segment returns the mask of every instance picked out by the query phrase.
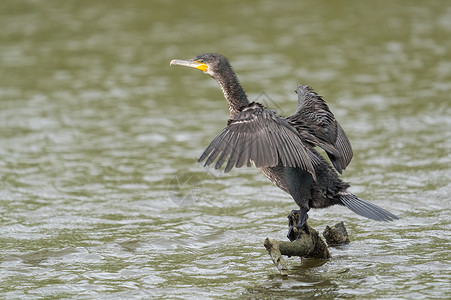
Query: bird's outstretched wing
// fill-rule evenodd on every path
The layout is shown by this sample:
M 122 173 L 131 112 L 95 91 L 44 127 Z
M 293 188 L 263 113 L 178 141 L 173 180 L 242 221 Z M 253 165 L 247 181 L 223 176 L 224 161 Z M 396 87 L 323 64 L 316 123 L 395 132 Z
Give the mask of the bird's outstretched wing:
M 343 170 L 347 167 L 351 160 L 353 155 L 352 147 L 347 137 L 339 123 L 336 120 L 325 101 L 313 89 L 306 85 L 299 85 L 296 90 L 298 97 L 298 108 L 295 114 L 287 119 L 297 130 L 304 140 L 320 147 L 325 150 L 336 170 L 341 174 Z
M 273 112 L 258 103 L 253 102 L 236 115 L 233 119 L 229 120 L 228 125 L 211 143 L 203 153 L 199 159 L 200 162 L 206 159 L 205 166 L 212 164 L 217 159 L 215 169 L 219 169 L 228 158 L 224 172 L 228 172 L 234 167 L 241 167 L 245 164 L 250 167 L 252 162 L 257 167 L 269 167 L 278 165 L 280 163 L 285 166 L 295 167 L 299 167 L 309 172 L 316 179 L 313 165 L 321 163 L 314 153 L 313 154 L 303 142 L 295 128 L 285 119 L 278 116 Z

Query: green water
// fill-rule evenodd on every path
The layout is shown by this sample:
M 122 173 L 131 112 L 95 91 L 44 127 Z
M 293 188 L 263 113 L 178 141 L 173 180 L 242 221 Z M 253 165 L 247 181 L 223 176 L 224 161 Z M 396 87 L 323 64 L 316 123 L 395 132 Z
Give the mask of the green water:
M 450 215 L 451 173 L 451 4 L 447 1 L 232 1 L 218 3 L 214 1 L 36 1 L 0 1 L 0 298 L 167 298 L 217 299 L 240 298 L 342 298 L 443 299 L 451 297 Z M 225 125 L 229 113 L 216 82 L 199 71 L 168 66 L 172 58 L 190 58 L 201 52 L 221 52 L 230 59 L 251 100 L 259 100 L 285 116 L 295 111 L 297 98 L 293 92 L 298 83 L 309 84 L 324 96 L 352 142 L 355 155 L 343 178 L 352 184 L 352 192 L 400 216 L 399 222 L 380 223 L 364 219 L 339 206 L 310 212 L 310 225 L 320 230 L 343 220 L 350 234 L 351 245 L 331 249 L 332 260 L 304 262 L 291 258 L 289 278 L 281 278 L 262 245 L 265 238 L 285 239 L 288 213 L 296 207 L 292 199 L 276 188 L 258 170 L 243 168 L 226 174 L 205 168 L 195 162 L 206 146 Z

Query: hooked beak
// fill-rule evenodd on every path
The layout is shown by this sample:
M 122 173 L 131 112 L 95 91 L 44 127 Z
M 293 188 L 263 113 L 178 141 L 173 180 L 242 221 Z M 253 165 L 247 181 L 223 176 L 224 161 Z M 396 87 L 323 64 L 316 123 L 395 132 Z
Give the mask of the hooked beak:
M 198 61 L 194 60 L 185 60 L 173 59 L 175 60 L 171 60 L 170 65 L 177 65 L 189 67 L 197 69 L 202 71 L 205 72 L 207 71 L 208 67 L 205 63 L 202 63 Z

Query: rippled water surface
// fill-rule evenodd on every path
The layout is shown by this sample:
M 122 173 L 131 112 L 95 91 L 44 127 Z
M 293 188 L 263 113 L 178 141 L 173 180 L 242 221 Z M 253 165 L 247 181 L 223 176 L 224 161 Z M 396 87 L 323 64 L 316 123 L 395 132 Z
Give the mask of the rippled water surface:
M 447 1 L 313 1 L 227 1 L 41 1 L 0 1 L 0 298 L 215 298 L 412 298 L 451 298 L 450 216 L 451 172 L 451 4 Z M 262 244 L 266 237 L 285 240 L 287 215 L 296 206 L 291 198 L 273 185 L 255 169 L 236 169 L 226 174 L 202 167 L 195 161 L 214 136 L 224 127 L 229 113 L 217 84 L 199 71 L 168 66 L 172 58 L 190 58 L 201 52 L 220 52 L 229 57 L 251 100 L 258 100 L 286 116 L 296 110 L 295 86 L 300 83 L 312 85 L 328 102 L 353 144 L 355 155 L 343 178 L 352 184 L 352 192 L 401 216 L 398 222 L 380 223 L 362 218 L 339 206 L 310 212 L 310 225 L 320 230 L 344 220 L 352 240 L 350 245 L 331 249 L 332 259 L 324 261 L 289 259 L 290 273 L 287 278 L 280 277 Z

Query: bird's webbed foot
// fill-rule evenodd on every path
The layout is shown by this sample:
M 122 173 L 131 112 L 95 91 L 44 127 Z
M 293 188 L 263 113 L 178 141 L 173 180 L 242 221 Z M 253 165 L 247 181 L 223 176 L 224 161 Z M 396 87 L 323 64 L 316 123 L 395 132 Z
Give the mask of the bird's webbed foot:
M 308 220 L 308 214 L 306 213 L 310 210 L 306 208 L 302 208 L 298 210 L 292 210 L 288 216 L 289 222 L 288 221 L 289 230 L 287 236 L 290 241 L 293 241 L 297 239 L 298 235 L 297 231 L 293 229 L 295 228 L 299 230 L 303 230 L 305 233 L 309 234 L 309 230 L 307 225 L 306 224 L 307 218 Z

